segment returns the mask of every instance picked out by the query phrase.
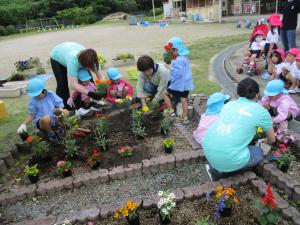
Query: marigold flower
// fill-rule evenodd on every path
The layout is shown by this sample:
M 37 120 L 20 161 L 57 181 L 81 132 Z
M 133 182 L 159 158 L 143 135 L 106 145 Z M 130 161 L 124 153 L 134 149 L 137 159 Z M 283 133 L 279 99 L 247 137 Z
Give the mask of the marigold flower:
M 25 140 L 29 143 L 31 143 L 33 141 L 33 137 L 31 136 L 30 136 Z
M 238 203 L 239 201 L 240 200 L 236 197 L 233 198 L 234 203 Z
M 102 83 L 102 81 L 97 79 L 95 82 L 96 86 L 97 85 Z

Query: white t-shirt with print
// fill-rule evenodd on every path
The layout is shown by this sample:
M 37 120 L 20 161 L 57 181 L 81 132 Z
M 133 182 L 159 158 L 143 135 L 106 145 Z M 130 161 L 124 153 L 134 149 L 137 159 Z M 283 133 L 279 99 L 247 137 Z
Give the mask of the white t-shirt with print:
M 276 71 L 277 76 L 278 75 L 282 73 L 282 63 L 275 65 Z
M 297 68 L 296 63 L 295 61 L 292 65 L 292 68 L 291 73 L 293 78 L 296 79 L 300 80 L 300 70 Z
M 264 48 L 265 42 L 264 40 L 263 40 L 259 42 L 253 41 L 251 45 L 251 50 L 255 51 L 258 50 L 262 50 Z
M 278 31 L 274 30 L 274 34 L 273 35 L 271 31 L 269 31 L 267 35 L 266 42 L 267 43 L 271 44 L 272 43 L 277 44 L 279 38 Z

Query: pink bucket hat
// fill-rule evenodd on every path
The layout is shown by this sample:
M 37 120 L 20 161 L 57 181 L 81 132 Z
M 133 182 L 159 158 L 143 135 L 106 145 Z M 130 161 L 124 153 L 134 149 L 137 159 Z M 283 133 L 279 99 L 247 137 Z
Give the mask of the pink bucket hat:
M 267 19 L 268 23 L 272 18 L 280 20 L 280 16 L 281 18 L 280 14 L 275 14 L 277 13 L 270 15 Z
M 296 60 L 299 60 L 300 62 L 300 53 L 296 56 Z
M 285 54 L 283 49 L 277 48 L 279 49 L 274 50 L 274 52 L 278 52 L 281 56 L 282 57 L 282 61 L 285 61 Z
M 289 53 L 295 56 L 297 56 L 300 52 L 297 48 L 291 48 L 293 49 L 289 49 L 287 53 Z
M 280 19 L 276 17 L 271 17 L 269 20 L 269 24 L 272 26 L 278 27 L 282 27 L 282 23 Z

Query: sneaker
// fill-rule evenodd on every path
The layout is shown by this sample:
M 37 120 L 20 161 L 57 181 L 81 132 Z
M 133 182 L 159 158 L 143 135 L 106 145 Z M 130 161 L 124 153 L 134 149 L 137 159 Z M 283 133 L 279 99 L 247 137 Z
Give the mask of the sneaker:
M 209 164 L 205 164 L 205 168 L 208 175 L 211 181 L 213 182 L 212 174 L 210 172 L 210 168 Z
M 168 110 L 170 118 L 171 117 L 176 117 L 176 115 L 173 109 L 169 110 Z
M 220 180 L 221 178 L 225 178 L 229 176 L 229 173 L 219 173 L 216 169 L 212 168 L 209 164 L 205 164 L 205 168 L 208 175 L 211 181 L 214 182 Z
M 290 94 L 295 94 L 300 92 L 300 88 L 297 87 L 297 88 L 290 90 L 289 91 Z
M 60 145 L 61 143 L 55 132 L 51 131 L 47 134 L 47 136 L 50 142 L 54 145 Z
M 91 111 L 100 111 L 100 110 L 103 105 L 99 104 L 96 104 L 91 107 L 90 108 Z
M 189 117 L 184 117 L 182 121 L 183 124 L 187 124 L 191 121 L 187 118 Z
M 90 111 L 90 109 L 85 109 L 81 108 L 75 111 L 75 113 L 76 116 L 83 116 L 89 113 Z

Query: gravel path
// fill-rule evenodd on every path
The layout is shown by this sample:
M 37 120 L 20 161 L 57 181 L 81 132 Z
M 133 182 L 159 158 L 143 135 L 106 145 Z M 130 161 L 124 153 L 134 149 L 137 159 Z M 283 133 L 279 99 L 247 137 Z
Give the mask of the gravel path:
M 82 210 L 84 208 L 90 208 L 104 204 L 109 204 L 124 201 L 136 196 L 150 196 L 156 194 L 160 190 L 176 189 L 203 183 L 209 180 L 203 164 L 195 165 L 172 170 L 165 173 L 161 173 L 154 175 L 139 176 L 96 186 L 84 187 L 68 191 L 61 192 L 49 195 L 40 196 L 32 199 L 19 202 L 13 205 L 2 207 L 0 209 L 0 213 L 3 220 L 3 224 L 10 224 L 29 218 L 35 218 L 51 214 L 56 215 L 63 215 Z

